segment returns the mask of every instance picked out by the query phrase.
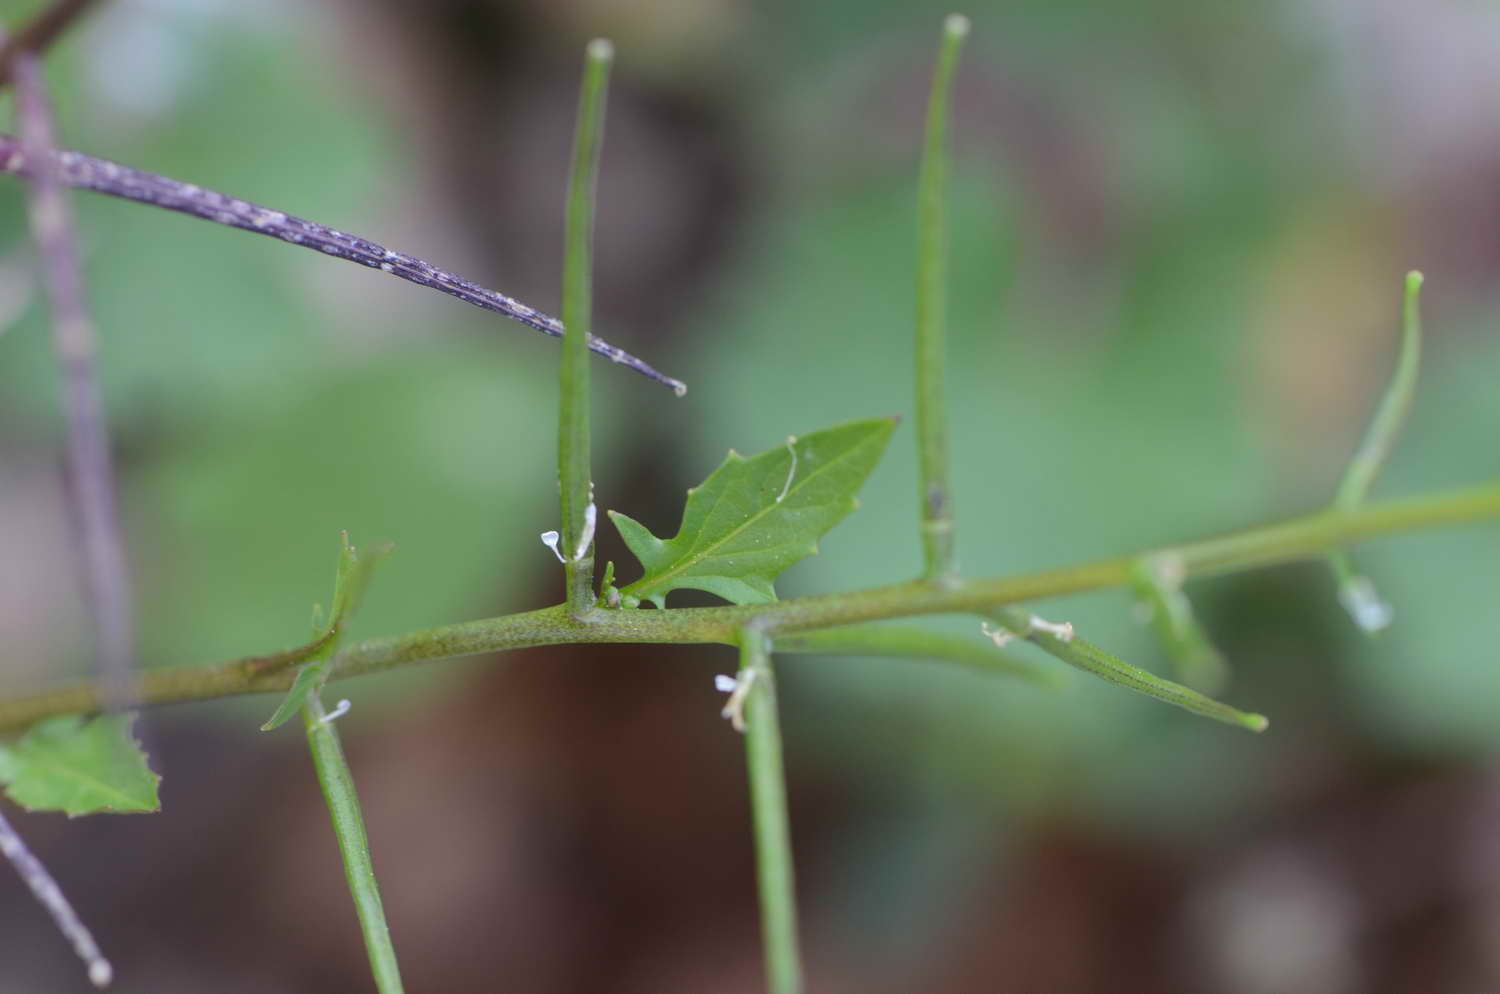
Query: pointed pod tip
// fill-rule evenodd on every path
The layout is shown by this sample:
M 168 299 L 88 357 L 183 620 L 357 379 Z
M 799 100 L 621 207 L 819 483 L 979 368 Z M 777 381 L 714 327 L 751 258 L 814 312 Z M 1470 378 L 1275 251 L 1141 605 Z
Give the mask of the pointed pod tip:
M 1264 715 L 1253 713 L 1245 713 L 1241 719 L 1241 723 L 1249 730 L 1258 734 L 1266 731 L 1269 726 L 1269 719 Z

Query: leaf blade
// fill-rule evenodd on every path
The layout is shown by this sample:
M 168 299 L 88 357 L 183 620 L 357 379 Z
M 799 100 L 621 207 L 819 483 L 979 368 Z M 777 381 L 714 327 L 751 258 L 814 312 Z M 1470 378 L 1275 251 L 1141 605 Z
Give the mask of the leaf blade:
M 86 723 L 81 715 L 63 716 L 38 723 L 16 745 L 1 749 L 0 778 L 7 782 L 6 794 L 28 811 L 58 811 L 73 817 L 103 812 L 122 813 L 153 813 L 160 810 L 158 788 L 160 777 L 150 770 L 148 758 L 131 734 L 135 713 L 101 715 Z
M 676 589 L 702 589 L 736 603 L 766 603 L 775 600 L 774 582 L 779 573 L 817 550 L 817 540 L 857 507 L 855 496 L 883 454 L 896 423 L 894 419 L 878 418 L 846 423 L 801 437 L 749 458 L 733 451 L 701 485 L 690 490 L 677 536 L 662 540 L 628 516 L 610 510 L 610 517 L 645 571 L 641 579 L 620 590 L 621 594 L 665 605 L 665 595 Z
M 345 624 L 357 609 L 375 568 L 394 547 L 389 543 L 379 543 L 367 549 L 363 555 L 351 545 L 346 532 L 341 535 L 341 546 L 331 610 L 325 627 L 320 625 L 315 614 L 313 646 L 287 694 L 271 717 L 261 727 L 261 731 L 271 731 L 279 727 L 300 711 L 310 695 L 319 689 L 326 680 L 338 648 Z

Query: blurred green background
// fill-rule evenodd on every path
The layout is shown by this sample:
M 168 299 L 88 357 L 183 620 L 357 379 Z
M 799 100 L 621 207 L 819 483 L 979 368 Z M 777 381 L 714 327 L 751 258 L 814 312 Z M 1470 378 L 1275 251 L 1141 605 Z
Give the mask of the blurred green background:
M 1394 361 L 1402 273 L 1422 268 L 1429 344 L 1416 411 L 1377 493 L 1414 494 L 1496 478 L 1500 427 L 1500 7 L 1463 2 L 979 2 L 955 94 L 950 388 L 961 561 L 975 575 L 1046 568 L 1306 512 L 1327 500 Z M 683 497 L 732 447 L 753 452 L 838 420 L 910 411 L 916 176 L 921 119 L 942 9 L 911 1 L 326 0 L 322 2 L 108 1 L 48 57 L 65 141 L 78 148 L 362 234 L 555 312 L 566 163 L 582 43 L 605 34 L 618 45 L 600 192 L 595 320 L 601 335 L 692 385 L 682 400 L 621 369 L 596 365 L 596 476 L 601 502 L 670 534 Z M 1082 679 L 1058 696 L 921 662 L 786 659 L 783 697 L 811 991 L 1473 991 L 1500 988 L 1500 682 L 1493 526 L 1383 539 L 1354 552 L 1396 611 L 1395 627 L 1374 641 L 1354 632 L 1321 565 L 1279 569 L 1191 585 L 1200 615 L 1236 669 L 1228 699 L 1273 719 L 1258 739 Z M 555 525 L 555 342 L 431 292 L 275 242 L 144 207 L 76 195 L 148 666 L 206 662 L 293 645 L 331 582 L 338 532 L 397 543 L 357 621 L 359 637 L 554 603 L 561 577 L 536 534 Z M 742 759 L 709 676 L 733 665 L 727 650 L 644 648 L 538 651 L 348 683 L 347 736 L 409 988 L 436 991 L 755 991 L 761 981 Z M 298 735 L 257 733 L 270 699 L 153 711 L 143 725 L 164 782 L 165 813 L 150 819 L 21 821 L 116 961 L 122 991 L 368 990 L 347 893 Z M 89 635 L 63 501 L 57 383 L 18 182 L 0 177 L 0 646 L 8 688 L 87 672 Z M 908 422 L 850 518 L 780 584 L 783 596 L 897 582 L 917 569 L 915 452 Z M 81 973 L 16 883 L 0 892 L 3 989 L 81 989 Z M 1164 662 L 1122 592 L 1038 606 L 1142 666 Z M 43 4 L 4 0 L 11 30 Z M 636 569 L 612 533 L 600 553 Z

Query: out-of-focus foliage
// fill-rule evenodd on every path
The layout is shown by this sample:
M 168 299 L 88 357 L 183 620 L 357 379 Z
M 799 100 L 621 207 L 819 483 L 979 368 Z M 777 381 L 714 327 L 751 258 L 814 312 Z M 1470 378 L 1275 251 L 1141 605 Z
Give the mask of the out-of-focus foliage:
M 1500 173 L 1500 15 L 1488 4 L 982 2 L 964 9 L 975 25 L 955 87 L 949 382 L 958 538 L 964 571 L 991 575 L 1110 555 L 1308 510 L 1328 501 L 1396 356 L 1402 273 L 1422 268 L 1428 352 L 1413 414 L 1374 499 L 1500 476 L 1494 176 Z M 909 412 L 917 150 L 940 10 L 910 0 L 750 3 L 322 5 L 116 0 L 61 48 L 51 66 L 69 144 L 381 239 L 550 309 L 556 301 L 548 232 L 558 230 L 578 50 L 596 32 L 619 43 L 601 183 L 598 332 L 691 383 L 682 401 L 605 365 L 595 370 L 597 499 L 661 532 L 675 523 L 682 492 L 729 447 L 758 452 L 811 425 Z M 78 196 L 140 597 L 143 655 L 154 666 L 264 652 L 304 641 L 307 604 L 326 594 L 326 546 L 340 530 L 397 543 L 351 635 L 393 632 L 558 600 L 554 562 L 535 536 L 554 527 L 555 343 L 368 271 L 159 211 Z M 920 962 L 1013 827 L 1036 815 L 1211 846 L 1327 773 L 1320 761 L 1365 750 L 1403 762 L 1488 757 L 1499 743 L 1496 587 L 1500 532 L 1490 527 L 1386 539 L 1357 549 L 1359 565 L 1396 609 L 1393 627 L 1373 642 L 1354 632 L 1319 565 L 1187 585 L 1199 618 L 1234 670 L 1226 698 L 1273 719 L 1269 735 L 1249 737 L 1081 679 L 1064 695 L 928 663 L 787 658 L 778 672 L 793 780 L 855 782 L 871 809 L 836 825 L 813 884 L 821 914 L 857 935 L 861 962 Z M 8 275 L 30 265 L 17 184 L 0 176 L 0 314 L 22 310 L 0 341 L 0 647 L 17 683 L 87 666 L 53 456 L 60 430 L 45 320 Z M 781 597 L 908 579 L 920 563 L 912 432 L 902 425 L 850 518 L 777 583 Z M 741 186 L 702 213 L 719 249 L 680 286 L 609 287 L 692 232 L 667 196 L 707 170 L 708 146 L 730 146 Z M 1163 654 L 1122 591 L 1037 606 L 1125 659 L 1163 671 Z M 647 477 L 672 505 L 632 506 Z M 459 100 L 462 66 L 495 68 Z M 425 61 L 389 55 L 437 38 Z M 953 635 L 981 638 L 968 621 L 943 623 Z

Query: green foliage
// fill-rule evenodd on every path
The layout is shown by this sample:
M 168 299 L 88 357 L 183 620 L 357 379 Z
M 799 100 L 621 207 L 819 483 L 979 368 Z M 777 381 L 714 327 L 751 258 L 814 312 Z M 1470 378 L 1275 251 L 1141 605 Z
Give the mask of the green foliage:
M 1060 660 L 1114 684 L 1208 717 L 1261 732 L 1267 720 L 1151 674 L 1013 605 L 1016 600 L 1129 584 L 1154 607 L 1158 632 L 1202 690 L 1223 663 L 1194 620 L 1179 583 L 1189 574 L 1240 569 L 1316 555 L 1366 534 L 1412 526 L 1500 514 L 1500 490 L 1451 495 L 1424 507 L 1359 508 L 1410 401 L 1417 357 L 1416 284 L 1408 280 L 1407 329 L 1396 380 L 1330 514 L 1175 550 L 1182 555 L 1099 561 L 1027 575 L 1025 567 L 1091 552 L 1126 534 L 1138 546 L 1144 521 L 1181 521 L 1179 510 L 1257 501 L 1254 476 L 1236 470 L 1218 383 L 1201 371 L 1224 335 L 1198 334 L 1189 343 L 1144 337 L 1164 299 L 1188 304 L 1178 323 L 1202 331 L 1230 315 L 1217 278 L 1183 279 L 1163 255 L 1158 288 L 1130 304 L 1137 332 L 1094 363 L 1060 364 L 1052 347 L 994 333 L 992 304 L 958 306 L 954 326 L 966 358 L 953 377 L 973 416 L 956 437 L 966 491 L 982 495 L 993 538 L 977 527 L 972 542 L 1003 542 L 1004 561 L 1022 575 L 986 581 L 959 577 L 953 541 L 944 356 L 947 216 L 955 218 L 960 284 L 1004 283 L 1008 264 L 993 251 L 1003 197 L 958 177 L 959 211 L 949 209 L 945 134 L 949 85 L 967 22 L 949 18 L 931 96 L 919 204 L 916 469 L 923 494 L 924 579 L 892 587 L 848 591 L 900 557 L 900 531 L 877 517 L 828 587 L 839 592 L 776 604 L 776 579 L 857 506 L 856 496 L 888 447 L 895 421 L 877 418 L 826 429 L 747 459 L 733 452 L 689 497 L 677 536 L 664 541 L 626 515 L 609 512 L 645 574 L 618 591 L 611 562 L 602 577 L 606 603 L 636 607 L 643 598 L 664 609 L 671 590 L 698 589 L 748 607 L 685 612 L 592 612 L 592 511 L 588 361 L 593 205 L 608 49 L 590 45 L 568 208 L 559 469 L 563 547 L 569 554 L 567 607 L 374 640 L 344 654 L 364 667 L 562 642 L 740 641 L 742 691 L 770 981 L 777 993 L 800 990 L 791 850 L 769 631 L 779 652 L 927 657 L 1050 683 L 1050 677 L 987 642 L 898 625 L 842 625 L 842 621 L 935 613 L 985 613 Z M 755 294 L 771 332 L 797 336 L 797 350 L 769 334 L 736 335 L 704 434 L 757 422 L 817 408 L 839 410 L 908 376 L 908 358 L 876 345 L 861 354 L 860 377 L 830 375 L 849 355 L 849 342 L 806 329 L 856 325 L 872 343 L 887 337 L 881 322 L 910 308 L 888 288 L 911 286 L 904 252 L 888 273 L 880 236 L 905 219 L 906 191 L 876 187 L 842 194 L 856 209 L 799 219 L 792 252 L 782 252 Z M 318 692 L 331 674 L 344 632 L 384 546 L 361 558 L 344 536 L 331 610 L 302 649 L 202 672 L 223 693 L 283 686 L 291 664 L 306 661 L 267 730 L 301 710 L 382 992 L 400 987 L 351 776 Z M 20 803 L 49 810 L 155 810 L 156 780 L 129 734 L 129 717 L 46 720 L 0 758 L 0 776 Z M 362 489 L 326 459 L 351 458 L 348 444 L 288 473 L 299 446 L 271 444 L 257 422 L 258 464 L 236 447 L 232 465 L 248 478 L 274 480 L 299 519 L 315 509 L 284 481 Z M 454 476 L 500 462 L 435 431 L 430 449 L 443 447 Z M 1185 272 L 1213 278 L 1240 260 L 1187 246 Z M 393 391 L 419 380 L 421 397 L 452 397 L 402 366 L 400 382 L 378 393 L 380 409 L 409 411 Z M 226 490 L 234 507 L 246 497 L 227 466 L 205 460 L 204 483 Z M 168 700 L 196 688 L 147 674 L 145 700 Z M 466 488 L 487 500 L 483 516 L 517 502 L 484 478 Z M 337 398 L 328 410 L 366 429 L 375 419 Z M 148 783 L 150 807 L 126 807 L 115 795 L 138 794 Z M 1000 548 L 965 546 L 978 562 L 1001 562 Z M 1207 453 L 1217 460 L 1214 474 L 1184 473 Z M 1181 507 L 1133 499 L 1166 491 Z M 486 397 L 497 391 L 487 371 L 474 382 Z M 1151 377 L 1120 377 L 1126 364 L 1152 370 Z M 736 376 L 745 376 L 747 403 L 735 405 Z M 428 518 L 428 493 L 414 491 L 412 503 Z M 797 325 L 785 321 L 789 301 L 797 303 Z M 488 544 L 457 527 L 467 546 Z M 1348 561 L 1335 551 L 1335 563 L 1350 580 Z M 986 726 L 1005 726 L 986 710 Z
M 28 810 L 62 812 L 72 816 L 100 813 L 153 813 L 160 809 L 158 794 L 159 777 L 150 770 L 146 755 L 131 734 L 135 713 L 103 715 L 86 722 L 81 715 L 66 715 L 40 722 L 14 745 L 0 748 L 0 781 L 6 782 L 8 797 Z
M 627 545 L 642 563 L 646 575 L 619 592 L 623 598 L 652 601 L 661 609 L 670 590 L 700 589 L 741 605 L 775 601 L 774 581 L 786 568 L 817 551 L 817 540 L 858 506 L 856 495 L 885 450 L 897 421 L 881 418 L 852 422 L 807 435 L 747 459 L 731 450 L 724 462 L 700 486 L 690 489 L 681 528 L 672 540 L 660 540 L 641 524 L 618 512 L 609 512 Z
M 321 621 L 322 614 L 320 605 L 314 606 L 314 650 L 299 671 L 292 687 L 274 714 L 262 727 L 263 732 L 273 730 L 288 721 L 326 681 L 346 623 L 356 610 L 375 567 L 392 549 L 388 543 L 378 544 L 361 556 L 356 548 L 351 545 L 346 532 L 341 534 L 341 549 L 331 609 L 328 614 L 326 624 Z

